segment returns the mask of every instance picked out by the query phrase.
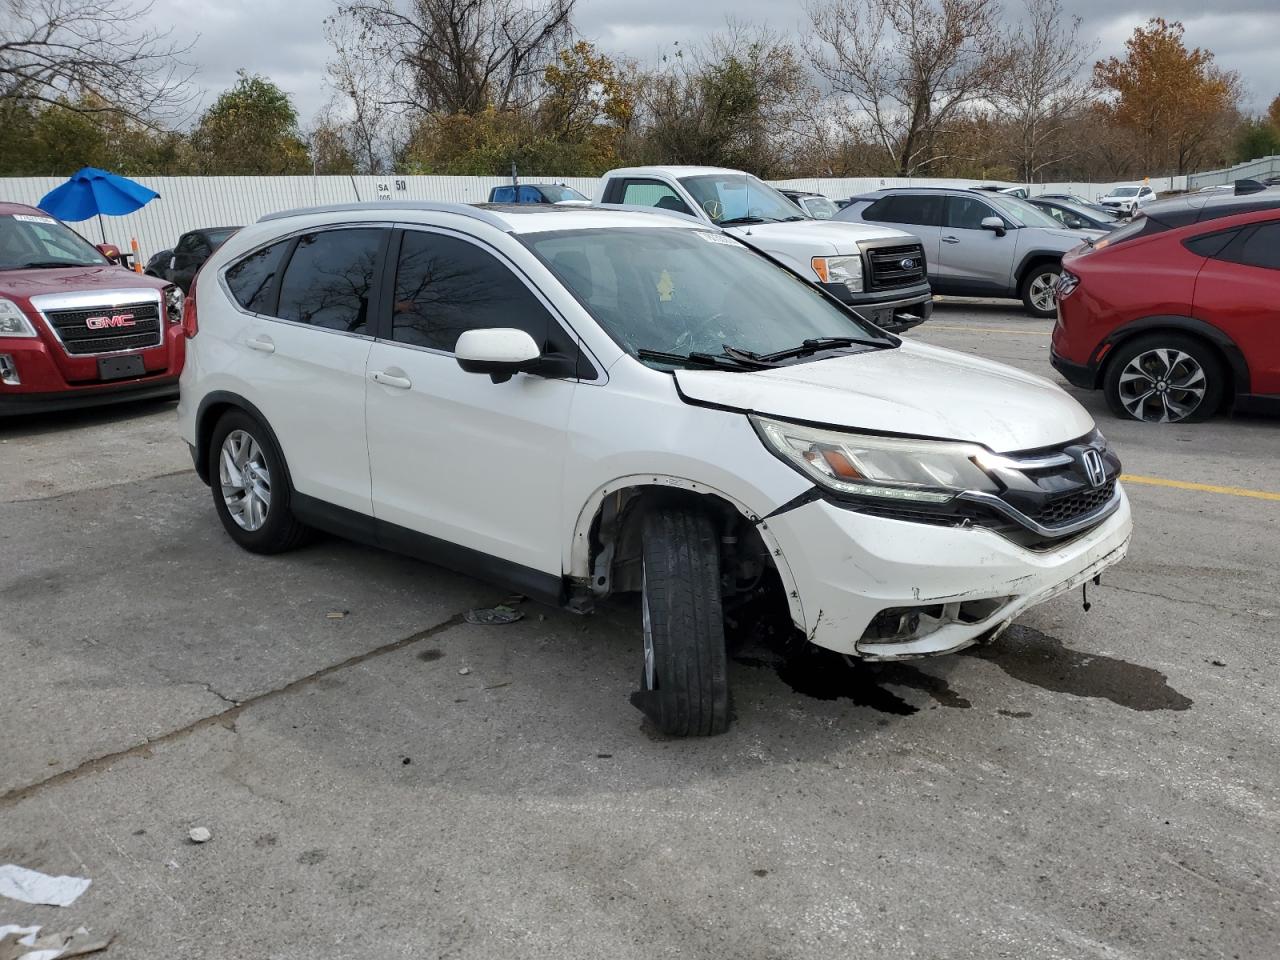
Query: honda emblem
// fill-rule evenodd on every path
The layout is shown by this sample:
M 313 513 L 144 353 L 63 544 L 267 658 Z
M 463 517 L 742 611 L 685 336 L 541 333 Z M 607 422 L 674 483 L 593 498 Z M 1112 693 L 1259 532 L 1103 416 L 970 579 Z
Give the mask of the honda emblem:
M 1092 486 L 1096 488 L 1102 486 L 1106 478 L 1105 464 L 1100 452 L 1094 447 L 1083 449 L 1081 460 L 1086 476 Z

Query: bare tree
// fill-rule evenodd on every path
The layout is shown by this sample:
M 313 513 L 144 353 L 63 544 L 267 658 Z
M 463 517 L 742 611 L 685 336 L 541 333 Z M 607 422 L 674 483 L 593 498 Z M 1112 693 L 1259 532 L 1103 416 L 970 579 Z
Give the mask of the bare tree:
M 1000 39 L 998 0 L 867 0 L 861 3 L 847 3 L 842 0 L 814 0 L 807 10 L 822 47 L 811 52 L 812 63 L 838 96 L 848 98 L 853 109 L 851 122 L 883 147 L 899 175 L 909 176 L 946 157 L 942 144 L 948 123 L 964 106 L 989 97 L 1006 59 Z
M 323 126 L 340 131 L 359 170 L 364 173 L 384 173 L 398 147 L 406 138 L 403 119 L 404 109 L 393 105 L 396 98 L 392 82 L 393 68 L 377 55 L 367 42 L 367 36 L 351 17 L 334 16 L 325 20 L 325 33 L 336 55 L 326 66 L 327 78 L 335 97 L 327 104 L 319 121 Z
M 432 113 L 476 114 L 490 106 L 500 109 L 525 107 L 535 99 L 542 73 L 554 55 L 572 36 L 571 17 L 576 0 L 370 0 L 344 6 L 341 13 L 354 19 L 367 52 L 392 67 L 399 105 Z
M 1023 182 L 1032 182 L 1045 167 L 1070 158 L 1081 147 L 1077 138 L 1063 137 L 1066 126 L 1081 119 L 1090 105 L 1092 85 L 1085 70 L 1098 44 L 1084 44 L 1078 36 L 1082 18 L 1065 14 L 1060 0 L 1026 0 L 1027 22 L 1013 25 L 1008 41 L 1009 56 L 1006 69 L 998 76 L 992 100 L 1014 136 L 1008 150 Z
M 13 104 L 43 105 L 56 104 L 84 113 L 114 112 L 153 126 L 164 120 L 180 119 L 191 97 L 190 79 L 192 72 L 181 58 L 190 48 L 172 42 L 168 31 L 131 29 L 149 14 L 151 6 L 134 7 L 125 0 L 0 0 L 0 100 Z

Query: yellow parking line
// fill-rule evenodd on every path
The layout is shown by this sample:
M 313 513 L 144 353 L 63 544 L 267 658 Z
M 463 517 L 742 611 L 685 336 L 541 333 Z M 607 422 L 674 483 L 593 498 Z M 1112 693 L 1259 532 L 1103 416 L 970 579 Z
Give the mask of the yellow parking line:
M 985 327 L 929 322 L 926 326 L 919 328 L 921 331 L 936 328 L 954 330 L 978 332 L 990 332 L 1014 335 L 1051 336 L 1052 331 L 1040 331 L 1016 330 L 1005 328 Z
M 1280 502 L 1280 493 L 1229 486 L 1222 486 L 1136 475 L 1124 474 L 1120 479 L 1126 483 L 1165 487 Z

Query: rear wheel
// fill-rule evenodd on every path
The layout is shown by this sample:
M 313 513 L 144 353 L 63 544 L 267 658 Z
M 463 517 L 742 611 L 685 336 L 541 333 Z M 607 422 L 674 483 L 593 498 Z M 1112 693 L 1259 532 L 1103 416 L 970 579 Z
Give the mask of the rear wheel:
M 663 507 L 648 513 L 643 526 L 641 615 L 643 662 L 640 691 L 634 701 L 663 733 L 676 736 L 709 735 L 725 732 L 729 725 L 728 667 L 721 596 L 719 541 L 713 523 L 704 513 L 681 507 Z
M 1202 340 L 1177 333 L 1155 333 L 1138 338 L 1119 347 L 1108 364 L 1104 387 L 1107 403 L 1116 416 L 1148 422 L 1198 422 L 1213 416 L 1221 406 L 1226 384 L 1225 370 L 1216 353 Z
M 1026 312 L 1035 317 L 1044 318 L 1056 316 L 1057 288 L 1061 272 L 1061 264 L 1054 262 L 1046 262 L 1032 267 L 1023 278 L 1020 291 Z
M 214 428 L 210 441 L 211 487 L 216 511 L 227 533 L 242 547 L 255 553 L 272 554 L 292 549 L 304 542 L 309 530 L 292 515 L 289 500 L 289 487 L 284 460 L 269 431 L 256 419 L 244 411 L 234 410 L 225 414 Z

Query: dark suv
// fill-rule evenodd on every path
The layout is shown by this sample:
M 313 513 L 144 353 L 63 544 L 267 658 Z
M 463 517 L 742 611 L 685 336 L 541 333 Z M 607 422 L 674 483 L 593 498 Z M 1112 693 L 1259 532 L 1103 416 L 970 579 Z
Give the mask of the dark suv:
M 1235 408 L 1280 411 L 1280 187 L 1246 195 L 1230 193 L 1196 194 L 1145 206 L 1133 222 L 1064 258 L 1059 297 L 1059 318 L 1052 337 L 1051 362 L 1073 385 L 1102 390 L 1117 416 L 1153 422 L 1205 420 L 1234 399 Z

